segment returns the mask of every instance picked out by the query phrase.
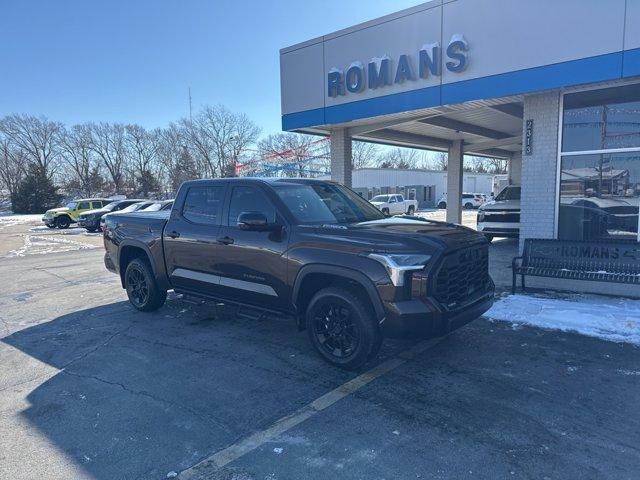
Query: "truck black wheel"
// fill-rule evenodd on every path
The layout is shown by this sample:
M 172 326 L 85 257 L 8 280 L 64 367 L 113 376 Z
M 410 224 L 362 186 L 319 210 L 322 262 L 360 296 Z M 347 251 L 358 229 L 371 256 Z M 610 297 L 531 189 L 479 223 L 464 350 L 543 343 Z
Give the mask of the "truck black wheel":
M 438 208 L 441 209 L 445 209 L 446 207 L 446 203 L 444 202 L 439 202 L 438 204 Z
M 384 208 L 380 211 L 386 216 L 389 216 L 389 210 L 388 208 Z
M 408 215 L 413 215 L 415 211 L 415 207 L 412 205 L 411 204 L 408 208 Z
M 127 266 L 125 273 L 125 286 L 130 303 L 137 309 L 141 311 L 148 312 L 156 310 L 162 306 L 166 299 L 167 292 L 159 287 L 155 279 L 152 271 L 147 262 L 138 258 L 131 261 Z
M 381 333 L 377 323 L 364 302 L 354 294 L 341 288 L 330 287 L 321 290 L 315 294 L 310 302 L 306 312 L 307 331 L 312 345 L 324 360 L 336 366 L 347 369 L 356 369 L 363 365 L 366 361 L 376 355 L 381 343 Z
M 56 219 L 56 224 L 57 228 L 62 229 L 66 229 L 70 227 L 71 221 L 69 217 L 65 215 L 61 216 Z
M 468 202 L 464 204 L 464 208 L 467 209 L 473 209 L 473 204 L 469 202 Z

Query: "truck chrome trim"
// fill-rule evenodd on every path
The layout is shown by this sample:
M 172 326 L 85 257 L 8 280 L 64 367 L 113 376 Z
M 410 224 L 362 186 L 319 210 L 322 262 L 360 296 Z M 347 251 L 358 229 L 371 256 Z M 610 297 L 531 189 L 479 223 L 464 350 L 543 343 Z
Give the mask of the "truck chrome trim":
M 273 296 L 278 296 L 274 289 L 268 285 L 220 276 L 192 270 L 181 268 L 177 268 L 172 272 L 171 276 L 179 277 L 227 287 L 234 288 L 261 294 Z

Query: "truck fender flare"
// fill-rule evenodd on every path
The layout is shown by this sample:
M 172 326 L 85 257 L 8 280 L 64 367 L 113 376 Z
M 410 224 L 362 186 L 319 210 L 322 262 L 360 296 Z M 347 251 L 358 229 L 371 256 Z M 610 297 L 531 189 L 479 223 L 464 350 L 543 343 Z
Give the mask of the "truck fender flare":
M 125 239 L 120 245 L 118 250 L 119 254 L 125 247 L 132 247 L 140 249 L 144 251 L 153 273 L 157 280 L 158 278 L 158 274 L 155 263 L 153 260 L 153 256 L 148 246 L 141 242 L 136 240 L 130 239 Z M 118 259 L 118 267 L 124 289 L 124 273 L 123 269 L 120 269 L 120 253 Z
M 292 300 L 295 306 L 299 297 L 301 286 L 304 280 L 308 275 L 318 273 L 332 275 L 349 279 L 357 283 L 364 288 L 374 309 L 377 320 L 383 319 L 385 315 L 382 302 L 374 284 L 366 275 L 358 271 L 345 267 L 320 264 L 310 264 L 301 268 L 295 279 L 292 294 Z

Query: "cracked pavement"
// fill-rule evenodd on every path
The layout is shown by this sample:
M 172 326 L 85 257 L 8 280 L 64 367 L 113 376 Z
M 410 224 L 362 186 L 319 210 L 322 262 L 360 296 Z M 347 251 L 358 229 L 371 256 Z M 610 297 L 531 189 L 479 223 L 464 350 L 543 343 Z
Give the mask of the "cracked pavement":
M 183 472 L 209 456 L 270 425 L 356 376 L 327 366 L 310 350 L 305 333 L 297 331 L 290 320 L 278 318 L 254 320 L 237 317 L 232 309 L 209 304 L 195 305 L 173 295 L 159 312 L 144 314 L 131 309 L 116 277 L 104 270 L 100 249 L 0 259 L 0 302 L 0 479 L 164 479 L 169 472 Z M 221 469 L 206 464 L 197 472 L 200 479 L 259 479 L 526 478 L 635 479 L 640 468 L 640 373 L 640 348 L 573 335 L 478 320 L 406 363 Z M 381 361 L 399 355 L 414 344 L 408 341 L 385 341 Z

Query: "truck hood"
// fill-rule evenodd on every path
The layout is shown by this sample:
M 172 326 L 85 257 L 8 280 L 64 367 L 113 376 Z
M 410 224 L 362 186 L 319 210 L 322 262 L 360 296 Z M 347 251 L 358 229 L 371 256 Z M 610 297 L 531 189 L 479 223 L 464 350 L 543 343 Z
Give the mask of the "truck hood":
M 496 200 L 485 203 L 478 208 L 482 211 L 506 211 L 510 210 L 519 211 L 520 209 L 520 200 L 507 200 L 495 201 Z
M 403 217 L 393 217 L 373 221 L 342 225 L 323 225 L 314 227 L 316 236 L 321 237 L 325 236 L 328 241 L 338 242 L 349 245 L 355 249 L 394 252 L 406 252 L 408 248 L 418 252 L 425 251 L 453 250 L 481 243 L 486 243 L 484 236 L 472 229 L 459 225 L 442 222 Z
M 59 207 L 61 208 L 56 208 L 50 209 L 45 212 L 47 214 L 51 214 L 60 213 L 69 212 L 69 209 L 66 207 Z
M 379 202 L 375 201 L 377 202 L 370 202 L 372 205 L 377 206 L 382 205 L 387 203 L 385 202 Z

